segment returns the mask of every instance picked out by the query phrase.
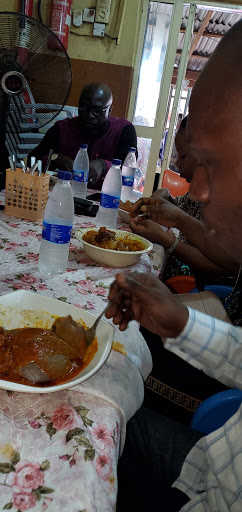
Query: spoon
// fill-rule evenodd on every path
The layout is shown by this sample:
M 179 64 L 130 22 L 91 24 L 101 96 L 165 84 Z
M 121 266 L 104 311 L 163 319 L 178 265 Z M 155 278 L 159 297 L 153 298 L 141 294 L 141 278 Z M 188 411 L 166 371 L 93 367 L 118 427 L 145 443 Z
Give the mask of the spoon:
M 105 308 L 102 312 L 97 318 L 94 323 L 93 326 L 85 330 L 84 333 L 86 345 L 87 347 L 91 344 L 95 337 L 96 331 L 97 326 L 100 320 L 107 310 L 117 299 L 121 294 L 122 290 L 120 290 L 116 296 L 113 300 L 114 301 L 109 301 L 108 305 Z
M 38 365 L 36 362 L 30 362 L 25 366 L 20 368 L 19 373 L 25 378 L 26 378 L 34 383 L 42 383 L 50 381 L 58 378 L 63 377 L 69 373 L 71 368 L 71 363 L 69 359 L 61 354 L 58 354 L 53 356 L 46 356 L 44 360 L 44 364 L 45 370 L 41 369 L 41 360 Z M 121 289 L 116 296 L 105 308 L 95 321 L 92 327 L 88 328 L 84 332 L 86 347 L 89 347 L 95 338 L 97 326 L 100 320 L 107 310 L 117 299 L 121 295 L 122 291 Z

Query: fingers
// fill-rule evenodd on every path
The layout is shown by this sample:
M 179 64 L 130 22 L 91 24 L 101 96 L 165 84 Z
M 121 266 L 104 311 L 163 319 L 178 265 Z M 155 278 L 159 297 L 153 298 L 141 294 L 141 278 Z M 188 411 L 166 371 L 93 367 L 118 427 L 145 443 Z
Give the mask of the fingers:
M 152 204 L 157 200 L 154 198 L 146 198 L 142 197 L 135 203 L 131 206 L 130 211 L 129 213 L 131 218 L 133 218 L 140 214 L 140 209 L 142 212 L 142 206 L 145 205 Z
M 111 285 L 109 293 L 108 298 L 110 301 L 113 301 L 118 294 L 120 290 L 121 288 L 122 290 L 122 277 L 121 277 L 119 282 L 118 284 L 117 277 L 120 276 L 123 276 L 123 274 L 117 274 L 115 281 Z
M 131 306 L 131 297 L 129 292 L 127 292 L 121 287 L 124 282 L 124 275 L 119 273 L 118 278 L 111 286 L 110 292 L 108 297 L 110 301 L 114 301 L 116 296 L 117 300 L 111 304 L 105 314 L 106 318 L 112 318 L 115 325 L 119 325 L 119 329 L 123 331 L 127 328 L 128 322 L 134 318 Z M 117 294 L 122 290 L 122 292 L 117 298 Z
M 138 213 L 140 208 L 142 205 L 142 198 L 140 198 L 137 202 L 132 205 L 129 211 L 129 214 L 131 218 L 137 217 L 136 216 L 140 213 Z

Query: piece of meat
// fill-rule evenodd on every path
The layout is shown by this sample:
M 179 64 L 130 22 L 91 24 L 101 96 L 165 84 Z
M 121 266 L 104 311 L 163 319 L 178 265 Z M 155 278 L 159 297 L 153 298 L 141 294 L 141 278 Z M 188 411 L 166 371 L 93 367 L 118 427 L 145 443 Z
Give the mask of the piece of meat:
M 63 340 L 74 349 L 78 353 L 80 358 L 83 358 L 86 351 L 86 347 L 85 338 L 84 332 L 85 330 L 83 326 L 74 321 L 70 315 L 66 317 L 60 317 L 56 319 L 52 326 L 52 330 L 57 336 Z
M 105 240 L 115 239 L 115 232 L 111 231 L 106 229 L 106 227 L 101 227 L 99 230 L 99 231 L 95 237 L 95 241 L 97 242 L 101 242 Z

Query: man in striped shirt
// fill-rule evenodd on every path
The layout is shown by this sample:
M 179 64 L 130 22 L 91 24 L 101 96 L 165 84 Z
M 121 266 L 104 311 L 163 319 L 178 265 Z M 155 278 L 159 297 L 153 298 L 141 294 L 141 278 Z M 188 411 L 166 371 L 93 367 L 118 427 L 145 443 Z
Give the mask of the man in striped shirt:
M 207 436 L 171 421 L 155 412 L 141 408 L 129 422 L 125 449 L 120 462 L 119 477 L 118 512 L 140 511 L 191 512 L 242 512 L 242 411 L 242 407 L 219 429 Z M 202 203 L 201 212 L 203 221 L 220 247 L 232 255 L 240 264 L 242 260 L 242 145 L 241 141 L 242 119 L 242 20 L 224 36 L 200 76 L 192 92 L 187 130 L 187 140 L 191 153 L 197 162 L 189 192 L 191 199 Z M 160 281 L 147 274 L 118 274 L 108 297 L 113 299 L 121 287 L 123 293 L 106 314 L 122 330 L 126 329 L 128 322 L 134 319 L 161 338 L 167 348 L 194 366 L 230 387 L 242 389 L 242 330 L 186 307 L 179 302 Z M 154 211 L 155 205 L 143 205 L 140 212 Z

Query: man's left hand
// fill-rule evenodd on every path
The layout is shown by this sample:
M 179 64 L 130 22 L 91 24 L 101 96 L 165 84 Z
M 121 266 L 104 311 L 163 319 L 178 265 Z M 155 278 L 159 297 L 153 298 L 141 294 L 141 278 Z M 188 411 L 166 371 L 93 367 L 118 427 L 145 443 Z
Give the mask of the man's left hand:
M 94 159 L 96 160 L 91 160 L 89 163 L 89 173 L 88 186 L 92 186 L 96 184 L 99 179 L 102 175 L 104 171 L 104 165 L 102 161 L 98 159 Z

